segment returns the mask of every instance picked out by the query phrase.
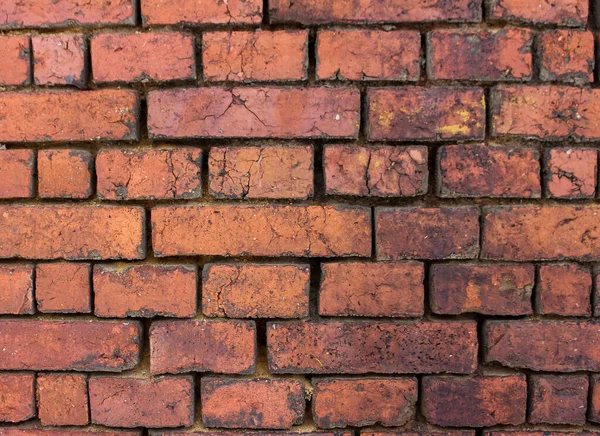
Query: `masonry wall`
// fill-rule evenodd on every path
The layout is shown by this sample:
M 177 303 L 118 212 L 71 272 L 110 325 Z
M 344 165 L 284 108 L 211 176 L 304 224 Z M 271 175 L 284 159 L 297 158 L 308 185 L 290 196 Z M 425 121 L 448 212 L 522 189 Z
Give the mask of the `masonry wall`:
M 600 434 L 600 297 L 597 284 L 600 243 L 598 152 L 600 145 L 600 94 L 597 55 L 600 4 L 586 0 L 53 0 L 1 0 L 0 13 L 0 436 L 229 435 L 249 432 L 337 436 L 572 436 Z

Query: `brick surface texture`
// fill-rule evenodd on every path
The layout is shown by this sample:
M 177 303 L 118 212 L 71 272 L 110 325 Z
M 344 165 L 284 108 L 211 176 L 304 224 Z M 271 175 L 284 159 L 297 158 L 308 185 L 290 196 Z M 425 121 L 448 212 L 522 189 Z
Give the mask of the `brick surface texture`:
M 600 436 L 600 0 L 0 0 L 0 436 Z

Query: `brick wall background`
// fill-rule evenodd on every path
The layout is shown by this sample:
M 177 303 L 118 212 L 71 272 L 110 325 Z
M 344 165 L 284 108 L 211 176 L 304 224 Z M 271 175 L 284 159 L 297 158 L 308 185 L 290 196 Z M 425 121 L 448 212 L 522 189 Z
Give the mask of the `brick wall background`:
M 599 29 L 600 1 L 574 0 L 0 0 L 0 430 L 0 436 L 228 435 L 252 432 L 336 436 L 587 436 L 600 434 L 600 301 L 597 266 L 600 259 L 598 152 L 600 145 Z

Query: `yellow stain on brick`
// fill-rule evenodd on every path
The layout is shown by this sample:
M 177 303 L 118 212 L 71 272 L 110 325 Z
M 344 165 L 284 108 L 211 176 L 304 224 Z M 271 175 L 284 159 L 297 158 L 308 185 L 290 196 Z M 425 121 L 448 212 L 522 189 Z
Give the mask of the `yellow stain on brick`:
M 394 113 L 392 112 L 383 112 L 379 117 L 379 124 L 385 127 L 390 127 L 391 123 L 394 118 Z
M 459 124 L 452 124 L 454 125 L 449 125 L 440 127 L 437 129 L 437 133 L 446 133 L 454 135 L 462 134 L 465 135 L 469 133 L 469 127 L 465 125 Z

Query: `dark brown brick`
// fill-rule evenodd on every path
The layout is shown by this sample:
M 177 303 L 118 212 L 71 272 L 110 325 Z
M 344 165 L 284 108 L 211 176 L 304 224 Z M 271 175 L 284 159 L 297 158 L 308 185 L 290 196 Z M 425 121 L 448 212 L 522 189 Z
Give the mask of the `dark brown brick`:
M 531 408 L 528 419 L 530 423 L 562 424 L 581 425 L 585 424 L 586 420 L 588 389 L 588 376 L 564 376 L 542 375 L 534 375 L 530 378 L 531 400 Z

